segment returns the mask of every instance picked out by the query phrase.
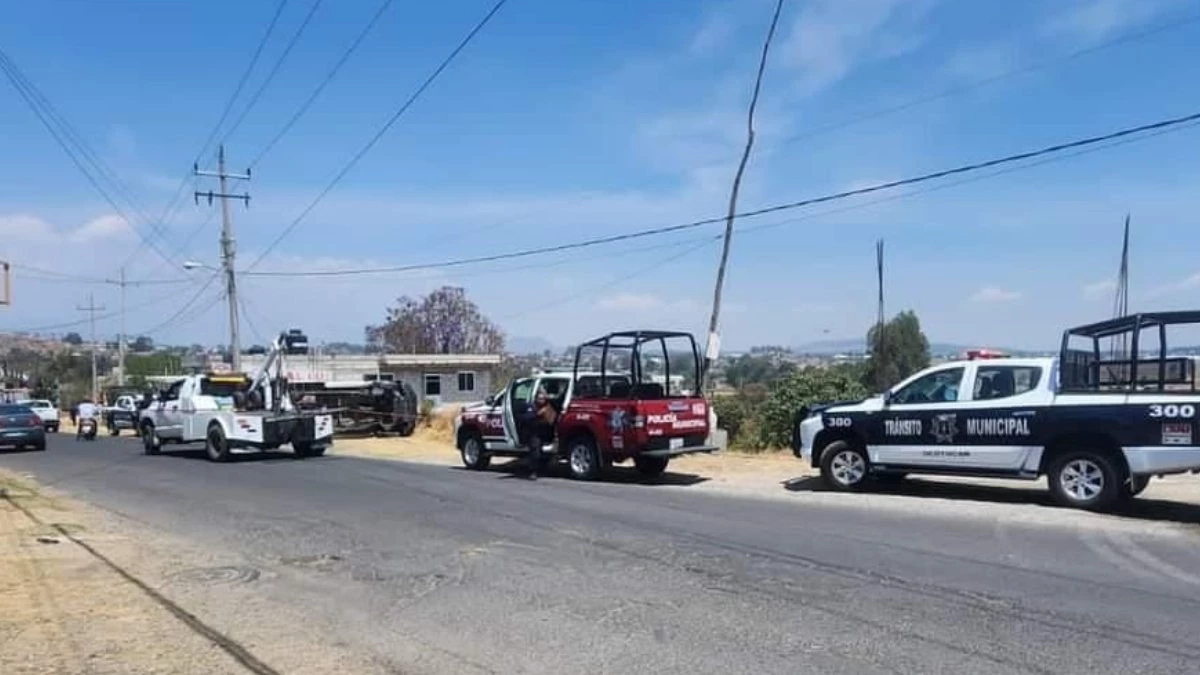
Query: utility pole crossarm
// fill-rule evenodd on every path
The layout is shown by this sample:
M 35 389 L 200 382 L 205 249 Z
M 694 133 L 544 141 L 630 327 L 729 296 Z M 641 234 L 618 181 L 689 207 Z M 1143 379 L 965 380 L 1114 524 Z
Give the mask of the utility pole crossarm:
M 243 174 L 231 174 L 226 171 L 224 144 L 218 150 L 218 171 L 201 171 L 198 166 L 193 167 L 195 176 L 216 177 L 219 181 L 219 191 L 195 192 L 195 199 L 198 204 L 200 196 L 206 197 L 210 205 L 214 199 L 220 199 L 222 211 L 222 231 L 220 240 L 222 264 L 226 280 L 226 293 L 228 305 L 230 340 L 231 365 L 234 372 L 240 372 L 240 344 L 237 288 L 235 266 L 236 250 L 231 217 L 228 203 L 229 199 L 239 199 L 248 206 L 250 199 L 249 193 L 239 195 L 228 193 L 227 180 L 249 180 L 251 176 L 249 169 Z

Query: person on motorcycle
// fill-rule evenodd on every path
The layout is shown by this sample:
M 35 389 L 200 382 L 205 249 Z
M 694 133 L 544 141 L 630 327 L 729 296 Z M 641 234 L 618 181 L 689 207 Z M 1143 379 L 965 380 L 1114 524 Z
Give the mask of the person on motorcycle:
M 89 400 L 85 400 L 78 405 L 77 420 L 77 440 L 83 436 L 83 429 L 85 425 L 85 420 L 90 420 L 93 425 L 98 424 L 98 420 L 99 411 L 97 406 Z

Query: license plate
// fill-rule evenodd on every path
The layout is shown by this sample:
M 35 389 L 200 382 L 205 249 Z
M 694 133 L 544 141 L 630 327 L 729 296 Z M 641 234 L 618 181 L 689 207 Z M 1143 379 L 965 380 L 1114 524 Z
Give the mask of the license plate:
M 673 438 L 669 440 L 669 449 L 678 449 L 684 446 L 684 438 Z
M 1163 445 L 1191 445 L 1193 441 L 1192 426 L 1190 423 L 1164 423 L 1162 429 L 1162 441 Z

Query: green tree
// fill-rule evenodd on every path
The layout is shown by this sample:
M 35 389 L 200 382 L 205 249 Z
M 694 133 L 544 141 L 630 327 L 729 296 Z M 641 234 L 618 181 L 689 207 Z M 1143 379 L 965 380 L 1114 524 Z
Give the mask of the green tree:
M 868 392 L 846 369 L 807 367 L 795 372 L 771 386 L 766 399 L 758 409 L 758 446 L 768 448 L 781 448 L 790 445 L 795 416 L 802 407 L 827 402 L 865 398 Z
M 504 349 L 504 334 L 498 327 L 483 315 L 475 303 L 469 300 L 463 288 L 446 286 L 438 289 L 418 300 L 406 297 L 399 298 L 395 306 L 389 308 L 385 324 L 378 326 L 368 326 L 365 331 L 368 344 L 401 353 L 446 354 L 475 354 L 502 353 Z
M 734 359 L 724 369 L 724 379 L 727 384 L 738 389 L 754 384 L 768 385 L 780 378 L 786 376 L 795 369 L 794 364 L 788 361 L 783 361 L 778 354 L 764 353 L 744 354 Z
M 78 332 L 70 332 L 65 335 L 62 340 L 66 344 L 77 346 L 83 344 L 83 338 Z
M 166 352 L 156 352 L 147 354 L 129 354 L 126 359 L 126 375 L 131 379 L 136 378 L 144 383 L 146 378 L 151 376 L 178 375 L 183 373 L 182 360 L 179 355 Z
M 881 326 L 875 325 L 868 331 L 867 344 L 871 355 L 866 365 L 862 383 L 872 391 L 881 392 L 914 373 L 928 366 L 930 362 L 930 349 L 928 340 L 921 330 L 919 320 L 913 311 L 909 310 L 900 313 Z

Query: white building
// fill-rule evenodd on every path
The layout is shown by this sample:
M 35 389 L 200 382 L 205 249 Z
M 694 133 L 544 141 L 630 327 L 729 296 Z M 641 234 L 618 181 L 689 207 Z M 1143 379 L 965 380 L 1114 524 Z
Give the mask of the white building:
M 436 404 L 473 402 L 482 400 L 501 384 L 495 381 L 501 361 L 501 355 L 435 354 L 334 355 L 314 352 L 307 355 L 286 357 L 285 377 L 294 382 L 310 381 L 333 382 L 366 381 L 404 381 L 422 397 L 431 400 Z M 243 354 L 241 358 L 243 372 L 253 372 L 263 365 L 265 355 Z

